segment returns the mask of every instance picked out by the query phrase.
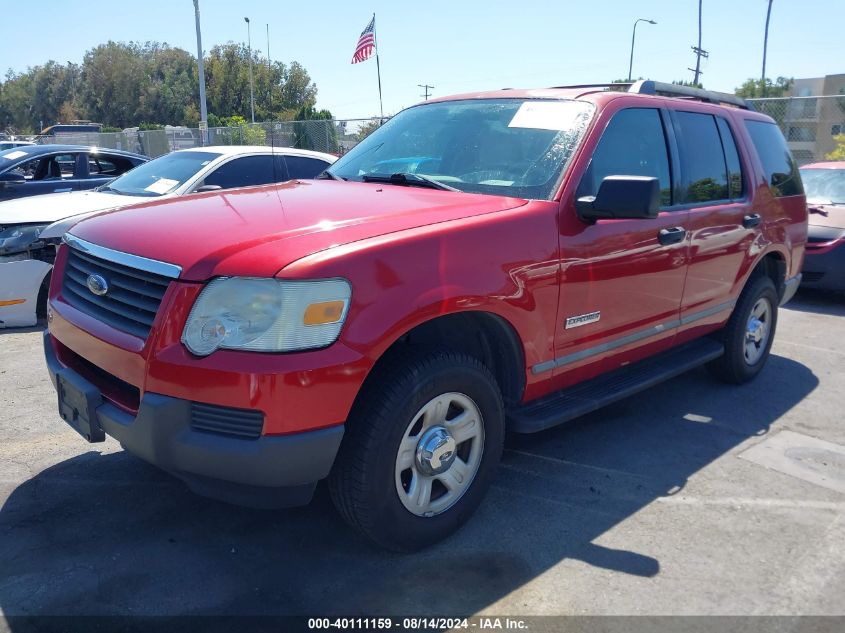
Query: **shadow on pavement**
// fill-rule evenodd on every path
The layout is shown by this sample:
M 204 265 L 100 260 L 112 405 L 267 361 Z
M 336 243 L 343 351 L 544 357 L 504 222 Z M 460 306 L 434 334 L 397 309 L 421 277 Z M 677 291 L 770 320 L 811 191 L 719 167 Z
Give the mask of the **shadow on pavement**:
M 37 332 L 43 331 L 46 327 L 46 321 L 40 320 L 36 325 L 25 327 L 14 327 L 10 328 L 0 327 L 0 336 L 7 334 L 17 334 Z
M 845 316 L 845 293 L 840 293 L 804 288 L 800 288 L 793 299 L 784 306 L 785 309 L 819 314 Z
M 277 614 L 361 615 L 394 614 L 468 614 L 482 609 L 568 558 L 620 573 L 651 577 L 660 573 L 661 537 L 656 533 L 646 552 L 618 550 L 595 544 L 603 534 L 655 500 L 683 489 L 689 477 L 750 437 L 767 433 L 771 425 L 815 388 L 819 381 L 805 365 L 775 355 L 755 382 L 738 388 L 716 383 L 700 369 L 565 426 L 535 435 L 510 438 L 499 476 L 481 510 L 465 528 L 444 543 L 414 555 L 394 555 L 374 549 L 342 524 L 322 488 L 309 507 L 285 511 L 259 511 L 235 507 L 194 496 L 178 481 L 123 453 L 85 453 L 46 469 L 16 488 L 0 511 L 0 608 L 6 615 Z

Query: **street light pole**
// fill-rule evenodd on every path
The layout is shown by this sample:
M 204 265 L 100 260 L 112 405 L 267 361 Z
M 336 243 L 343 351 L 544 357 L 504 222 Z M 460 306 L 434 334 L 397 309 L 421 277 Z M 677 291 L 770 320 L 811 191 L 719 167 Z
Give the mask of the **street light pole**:
M 649 19 L 641 19 L 636 20 L 634 24 L 633 29 L 631 49 L 628 75 L 627 79 L 629 82 L 632 81 L 632 70 L 634 50 L 636 33 L 637 24 L 640 22 L 646 22 L 653 25 L 658 24 L 654 21 Z
M 197 42 L 197 52 L 199 80 L 200 116 L 200 128 L 207 128 L 207 116 L 206 93 L 203 52 L 201 39 L 200 13 L 198 0 L 193 0 L 195 11 L 195 18 Z M 205 130 L 202 130 L 202 140 L 204 146 L 206 142 Z
M 766 67 L 767 45 L 770 17 L 772 5 L 772 0 L 768 0 L 768 5 L 764 36 L 763 59 L 762 63 L 761 86 L 762 96 L 765 97 L 767 92 L 766 87 Z
M 248 44 L 249 66 L 250 93 L 251 113 L 251 120 L 254 125 L 255 121 L 254 95 L 253 72 L 253 61 L 251 53 L 250 19 L 247 17 L 243 17 L 247 25 L 248 33 Z

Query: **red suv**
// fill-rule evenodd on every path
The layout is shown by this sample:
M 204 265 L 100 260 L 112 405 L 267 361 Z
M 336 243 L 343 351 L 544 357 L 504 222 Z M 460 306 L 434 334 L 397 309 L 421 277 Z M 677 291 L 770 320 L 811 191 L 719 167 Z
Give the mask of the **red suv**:
M 74 227 L 57 254 L 44 347 L 62 418 L 93 443 L 112 435 L 128 451 L 176 475 L 201 494 L 259 507 L 308 503 L 317 482 L 326 477 L 337 508 L 347 521 L 384 547 L 409 551 L 449 535 L 475 511 L 495 475 L 506 430 L 529 434 L 559 424 L 704 363 L 721 379 L 742 384 L 763 369 L 775 332 L 778 306 L 790 298 L 798 285 L 807 232 L 807 212 L 800 177 L 775 122 L 748 109 L 738 97 L 646 81 L 622 91 L 596 86 L 488 92 L 431 100 L 399 113 L 322 174 L 322 179 L 232 190 L 143 205 L 86 220 Z

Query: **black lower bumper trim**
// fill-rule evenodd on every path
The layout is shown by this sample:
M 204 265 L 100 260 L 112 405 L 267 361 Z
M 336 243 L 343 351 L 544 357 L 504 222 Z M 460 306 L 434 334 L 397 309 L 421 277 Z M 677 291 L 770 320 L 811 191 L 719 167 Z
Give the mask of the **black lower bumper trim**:
M 341 425 L 319 430 L 283 436 L 265 436 L 255 439 L 229 437 L 191 429 L 191 401 L 152 393 L 143 394 L 137 415 L 133 416 L 105 400 L 100 400 L 98 388 L 70 368 L 62 366 L 55 355 L 49 333 L 45 331 L 44 338 L 46 361 L 52 382 L 56 385 L 65 380 L 72 380 L 75 388 L 97 403 L 92 415 L 97 425 L 108 435 L 119 441 L 127 451 L 181 478 L 198 493 L 230 502 L 257 507 L 279 507 L 304 504 L 309 501 L 317 482 L 328 475 L 340 445 L 344 429 Z

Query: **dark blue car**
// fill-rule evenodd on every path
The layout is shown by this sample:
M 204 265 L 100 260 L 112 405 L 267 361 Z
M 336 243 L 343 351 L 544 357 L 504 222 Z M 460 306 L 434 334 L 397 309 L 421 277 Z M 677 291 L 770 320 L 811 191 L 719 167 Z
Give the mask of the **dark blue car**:
M 22 146 L 0 152 L 0 201 L 41 194 L 92 189 L 101 185 L 139 165 L 148 161 L 148 157 L 123 151 L 71 145 L 58 145 L 51 144 Z

